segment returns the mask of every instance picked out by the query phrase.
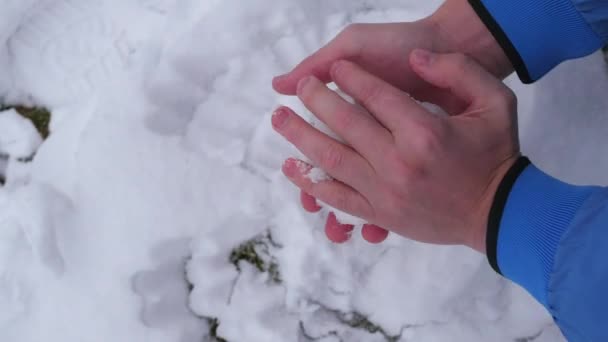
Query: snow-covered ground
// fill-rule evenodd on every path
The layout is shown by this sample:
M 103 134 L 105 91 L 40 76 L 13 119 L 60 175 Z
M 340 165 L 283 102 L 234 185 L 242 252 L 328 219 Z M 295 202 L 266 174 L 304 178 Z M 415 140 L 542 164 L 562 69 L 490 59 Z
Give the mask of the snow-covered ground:
M 0 112 L 0 174 L 6 175 L 6 185 L 0 188 L 0 342 L 154 341 L 209 341 L 211 332 L 230 341 L 559 341 L 562 337 L 546 312 L 523 291 L 494 275 L 482 257 L 463 248 L 426 246 L 392 236 L 383 246 L 371 246 L 357 238 L 341 247 L 327 243 L 322 230 L 323 215 L 305 215 L 299 206 L 297 192 L 279 173 L 282 159 L 295 153 L 269 126 L 271 111 L 280 103 L 300 107 L 295 99 L 277 97 L 270 87 L 271 76 L 284 72 L 351 22 L 414 20 L 431 12 L 440 1 L 286 0 L 0 0 L 0 103 L 44 106 L 52 111 L 51 136 L 43 142 L 32 126 L 12 112 Z M 603 154 L 608 126 L 608 76 L 600 54 L 565 65 L 538 84 L 527 88 L 511 80 L 520 97 L 523 150 L 550 172 L 570 181 L 607 184 L 608 159 Z M 36 152 L 32 163 L 21 160 Z

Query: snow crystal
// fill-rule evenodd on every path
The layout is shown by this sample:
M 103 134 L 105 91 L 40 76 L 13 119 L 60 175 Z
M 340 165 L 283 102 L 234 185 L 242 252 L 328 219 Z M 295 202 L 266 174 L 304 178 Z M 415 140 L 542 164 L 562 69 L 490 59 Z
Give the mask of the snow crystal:
M 327 181 L 332 180 L 332 177 L 328 175 L 325 171 L 317 167 L 313 167 L 306 175 L 313 183 L 319 183 Z

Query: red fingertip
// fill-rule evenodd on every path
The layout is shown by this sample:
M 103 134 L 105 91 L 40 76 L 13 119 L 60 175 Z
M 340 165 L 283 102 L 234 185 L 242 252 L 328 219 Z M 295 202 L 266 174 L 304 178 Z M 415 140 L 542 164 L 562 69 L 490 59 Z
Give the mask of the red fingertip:
M 318 212 L 323 208 L 317 204 L 316 198 L 310 195 L 303 191 L 302 191 L 300 196 L 301 202 L 302 205 L 305 210 L 311 213 L 316 213 Z
M 275 129 L 281 129 L 289 119 L 290 115 L 290 111 L 285 107 L 280 107 L 275 110 L 275 111 L 272 116 L 271 119 L 272 124 Z
M 389 231 L 383 228 L 370 224 L 363 225 L 362 234 L 365 240 L 373 244 L 377 244 L 381 243 L 386 240 L 389 234 Z
M 292 178 L 296 176 L 300 171 L 298 166 L 298 162 L 297 160 L 293 158 L 288 158 L 284 163 L 282 167 L 282 170 L 285 175 Z
M 339 223 L 334 213 L 330 213 L 327 220 L 325 230 L 327 236 L 329 240 L 335 243 L 339 244 L 347 242 L 349 240 L 354 227 L 353 225 L 347 225 Z

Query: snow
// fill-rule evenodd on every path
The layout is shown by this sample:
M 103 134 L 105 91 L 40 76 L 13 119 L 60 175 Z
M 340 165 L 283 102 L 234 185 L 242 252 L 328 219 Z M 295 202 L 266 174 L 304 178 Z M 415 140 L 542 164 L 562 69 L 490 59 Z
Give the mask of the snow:
M 375 22 L 417 19 L 431 12 L 440 1 L 345 1 L 128 0 L 124 1 L 4 0 L 0 23 L 0 98 L 6 103 L 41 105 L 52 110 L 51 136 L 42 143 L 29 126 L 11 112 L 0 114 L 0 147 L 10 134 L 11 155 L 37 154 L 31 164 L 5 159 L 6 186 L 0 188 L 0 341 L 22 342 L 55 341 L 208 341 L 213 318 L 219 319 L 218 334 L 230 341 L 383 341 L 392 337 L 398 341 L 510 341 L 537 336 L 536 341 L 558 341 L 562 336 L 542 308 L 522 290 L 495 275 L 481 256 L 464 248 L 425 246 L 392 235 L 384 245 L 372 247 L 355 234 L 349 244 L 333 245 L 324 238 L 323 225 L 328 209 L 317 215 L 305 214 L 299 205 L 297 191 L 279 172 L 284 158 L 300 155 L 271 129 L 270 116 L 279 104 L 289 105 L 306 116 L 296 99 L 277 96 L 270 87 L 271 76 L 284 72 L 351 22 Z M 549 171 L 570 181 L 606 183 L 608 159 L 600 157 L 605 140 L 608 81 L 601 56 L 566 64 L 538 84 L 527 88 L 511 80 L 520 97 L 523 149 Z M 259 261 L 231 260 L 234 251 L 249 241 Z
M 320 183 L 326 181 L 332 180 L 332 177 L 328 175 L 325 171 L 318 167 L 313 167 L 306 176 L 314 183 Z
M 11 157 L 15 159 L 22 158 L 26 159 L 32 157 L 42 142 L 42 138 L 32 123 L 32 122 L 18 114 L 16 110 L 12 109 L 4 111 L 0 111 L 0 155 Z

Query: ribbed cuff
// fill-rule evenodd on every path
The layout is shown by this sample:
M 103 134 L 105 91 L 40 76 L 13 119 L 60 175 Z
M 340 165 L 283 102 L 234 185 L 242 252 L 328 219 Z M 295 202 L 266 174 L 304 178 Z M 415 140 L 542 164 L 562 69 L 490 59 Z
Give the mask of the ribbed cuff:
M 528 165 L 522 170 L 512 186 L 500 215 L 500 224 L 496 232 L 497 238 L 495 249 L 498 271 L 508 278 L 522 286 L 542 304 L 547 306 L 547 286 L 553 267 L 554 258 L 562 236 L 567 230 L 582 204 L 599 188 L 569 185 L 551 177 L 541 171 L 533 165 Z M 489 252 L 493 246 L 487 246 Z
M 603 42 L 575 7 L 571 0 L 468 0 L 471 5 L 499 43 L 512 63 L 523 83 L 531 83 L 539 79 L 563 61 L 584 56 L 597 50 L 603 46 Z

